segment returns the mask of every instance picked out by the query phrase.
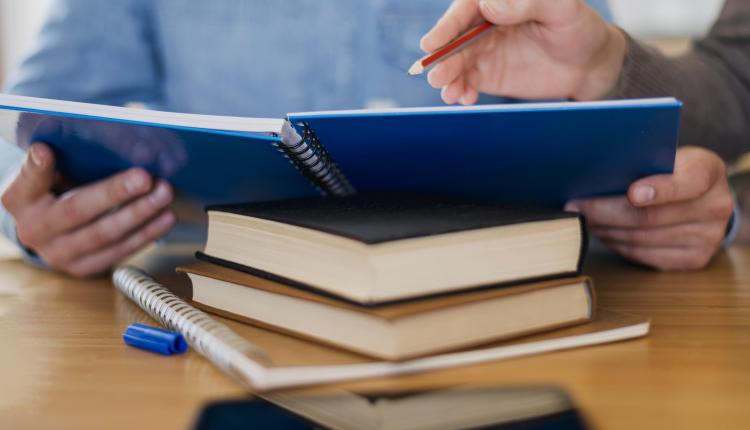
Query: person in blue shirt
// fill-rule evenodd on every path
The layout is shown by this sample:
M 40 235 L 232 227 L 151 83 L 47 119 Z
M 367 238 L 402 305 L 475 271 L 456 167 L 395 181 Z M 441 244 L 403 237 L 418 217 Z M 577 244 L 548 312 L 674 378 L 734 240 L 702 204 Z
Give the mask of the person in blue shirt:
M 192 113 L 266 117 L 281 117 L 287 112 L 382 106 L 421 106 L 441 104 L 440 94 L 423 81 L 408 77 L 405 72 L 414 59 L 420 57 L 419 40 L 452 3 L 448 0 L 307 0 L 281 1 L 235 0 L 190 1 L 180 0 L 62 0 L 55 3 L 32 52 L 15 73 L 6 90 L 12 94 L 114 105 L 138 103 L 154 109 Z M 174 194 L 168 182 L 152 178 L 142 169 L 131 169 L 99 183 L 57 193 L 54 153 L 42 143 L 31 146 L 26 159 L 12 143 L 0 144 L 0 174 L 9 184 L 3 194 L 0 224 L 5 235 L 17 242 L 34 262 L 78 277 L 98 274 L 167 233 L 177 221 L 169 206 Z M 605 16 L 609 16 L 604 0 L 590 2 Z M 480 103 L 499 100 L 485 96 Z

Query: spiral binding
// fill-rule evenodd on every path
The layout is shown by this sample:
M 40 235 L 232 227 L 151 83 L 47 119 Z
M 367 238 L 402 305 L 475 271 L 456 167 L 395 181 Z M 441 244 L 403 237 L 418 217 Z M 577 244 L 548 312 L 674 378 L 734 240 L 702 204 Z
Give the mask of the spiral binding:
M 323 192 L 335 196 L 347 196 L 355 193 L 354 188 L 333 161 L 308 124 L 303 122 L 299 124 L 303 127 L 303 136 L 295 143 L 287 142 L 285 138 L 277 147 L 295 166 L 301 172 Z
M 202 355 L 206 357 L 221 369 L 236 377 L 238 359 L 246 361 L 248 357 L 254 357 L 260 362 L 270 362 L 265 353 L 235 333 L 228 327 L 216 321 L 203 312 L 195 308 L 174 294 L 141 270 L 127 265 L 114 270 L 113 280 L 116 287 L 152 317 L 171 330 L 176 330 L 184 336 L 191 347 Z

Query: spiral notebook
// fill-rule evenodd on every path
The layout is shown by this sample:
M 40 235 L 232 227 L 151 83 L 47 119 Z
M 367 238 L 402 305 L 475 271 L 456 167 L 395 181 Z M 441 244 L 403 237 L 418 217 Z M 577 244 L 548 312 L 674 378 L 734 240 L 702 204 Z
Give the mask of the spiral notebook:
M 401 192 L 450 195 L 514 203 L 559 207 L 569 199 L 623 193 L 634 180 L 647 175 L 672 172 L 679 125 L 680 101 L 670 98 L 589 102 L 565 102 L 316 112 L 292 113 L 284 119 L 245 118 L 172 113 L 6 95 L 0 95 L 0 137 L 25 149 L 32 141 L 45 141 L 56 150 L 60 172 L 77 184 L 95 181 L 132 166 L 140 166 L 173 183 L 180 193 L 203 204 L 273 200 L 320 195 L 346 195 L 358 192 Z
M 641 337 L 649 333 L 649 319 L 600 309 L 595 319 L 590 323 L 547 333 L 455 352 L 402 361 L 380 361 L 255 327 L 227 320 L 220 321 L 193 307 L 142 271 L 133 267 L 125 266 L 117 269 L 112 276 L 115 286 L 153 318 L 168 328 L 182 333 L 191 347 L 249 390 L 260 391 L 302 386 L 334 383 L 361 379 L 382 378 L 508 359 Z

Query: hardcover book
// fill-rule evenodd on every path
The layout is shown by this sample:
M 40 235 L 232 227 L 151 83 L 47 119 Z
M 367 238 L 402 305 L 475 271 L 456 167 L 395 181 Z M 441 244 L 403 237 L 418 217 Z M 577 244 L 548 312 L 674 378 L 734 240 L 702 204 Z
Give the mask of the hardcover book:
M 528 208 L 437 196 L 398 194 L 362 194 L 353 196 L 288 200 L 208 207 L 209 226 L 206 247 L 197 258 L 298 287 L 311 289 L 366 305 L 464 290 L 503 283 L 515 283 L 544 278 L 570 276 L 578 273 L 586 246 L 586 233 L 582 215 L 551 209 Z
M 372 307 L 357 305 L 211 264 L 201 263 L 177 269 L 190 277 L 192 285 L 192 301 L 198 307 L 215 314 L 288 333 L 386 360 L 397 360 L 463 348 L 578 324 L 590 321 L 595 311 L 594 290 L 590 279 L 584 277 L 568 278 L 507 288 L 500 287 L 459 294 L 434 297 Z

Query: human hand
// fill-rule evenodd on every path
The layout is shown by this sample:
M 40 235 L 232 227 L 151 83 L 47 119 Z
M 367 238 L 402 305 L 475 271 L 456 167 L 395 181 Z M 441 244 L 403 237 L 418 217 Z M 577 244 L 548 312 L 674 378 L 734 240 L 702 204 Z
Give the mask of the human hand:
M 602 198 L 569 202 L 565 210 L 579 211 L 586 215 L 590 231 L 611 248 L 628 259 L 661 270 L 697 270 L 705 267 L 718 250 L 725 236 L 728 221 L 733 211 L 733 201 L 723 161 L 714 152 L 696 147 L 687 147 L 678 149 L 674 173 L 670 175 L 655 175 L 634 182 L 630 187 L 626 197 Z
M 175 215 L 167 208 L 173 197 L 171 187 L 164 181 L 154 181 L 145 170 L 134 168 L 96 183 L 76 188 L 58 197 L 52 192 L 56 174 L 54 154 L 49 147 L 43 144 L 34 144 L 29 149 L 26 160 L 17 176 L 2 195 L 2 203 L 16 221 L 18 238 L 23 245 L 36 253 L 53 268 L 73 276 L 82 277 L 98 274 L 167 233 L 176 221 Z
M 428 75 L 428 81 L 434 88 L 442 88 L 442 98 L 447 103 L 474 104 L 480 92 L 489 94 L 529 99 L 544 99 L 559 98 L 581 100 L 602 99 L 614 88 L 621 72 L 626 48 L 626 37 L 616 28 L 608 24 L 582 0 L 455 0 L 451 6 L 433 28 L 422 39 L 421 48 L 428 52 L 435 51 L 469 29 L 485 20 L 497 25 L 487 34 L 437 65 Z

